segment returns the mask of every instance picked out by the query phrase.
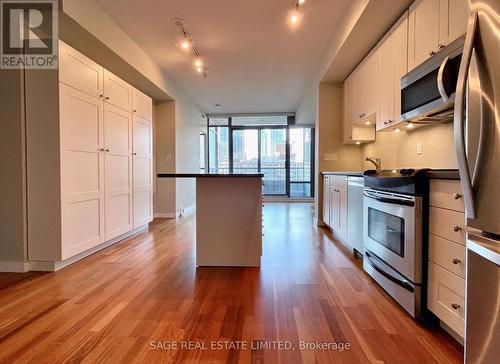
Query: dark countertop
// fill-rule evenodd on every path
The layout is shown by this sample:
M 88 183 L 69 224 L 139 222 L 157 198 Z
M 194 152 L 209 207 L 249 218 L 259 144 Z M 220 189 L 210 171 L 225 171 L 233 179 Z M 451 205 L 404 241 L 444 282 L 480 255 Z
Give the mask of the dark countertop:
M 157 176 L 159 178 L 247 178 L 252 177 L 261 178 L 265 175 L 259 173 L 255 174 L 214 174 L 192 173 L 158 173 Z
M 427 176 L 431 179 L 439 179 L 456 180 L 460 180 L 459 172 L 458 169 L 434 169 L 427 172 Z
M 326 172 L 321 172 L 322 175 L 341 175 L 346 176 L 361 177 L 363 176 L 363 172 L 361 171 L 324 171 Z

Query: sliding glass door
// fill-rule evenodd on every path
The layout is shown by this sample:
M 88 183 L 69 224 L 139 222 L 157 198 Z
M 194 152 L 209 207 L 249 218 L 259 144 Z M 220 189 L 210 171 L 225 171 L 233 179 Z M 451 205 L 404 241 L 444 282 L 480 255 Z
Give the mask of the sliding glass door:
M 286 162 L 286 149 L 287 143 L 286 128 L 273 128 L 271 129 L 260 129 L 260 170 L 264 175 L 264 186 L 263 193 L 267 195 L 286 195 L 287 193 L 286 183 L 287 179 Z
M 259 150 L 258 146 L 259 142 L 259 134 L 257 129 L 237 129 L 233 131 L 233 173 L 250 174 L 255 173 L 259 173 Z

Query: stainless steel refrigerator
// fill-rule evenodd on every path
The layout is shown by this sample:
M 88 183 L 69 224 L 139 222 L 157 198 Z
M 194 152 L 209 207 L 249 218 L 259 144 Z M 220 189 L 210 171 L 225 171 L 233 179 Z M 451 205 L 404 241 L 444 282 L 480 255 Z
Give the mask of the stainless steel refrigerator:
M 465 363 L 500 363 L 500 108 L 500 0 L 469 0 L 470 12 L 464 50 L 460 68 L 455 101 L 455 142 L 466 211 L 467 227 L 481 231 L 467 233 L 466 315 L 465 354 Z

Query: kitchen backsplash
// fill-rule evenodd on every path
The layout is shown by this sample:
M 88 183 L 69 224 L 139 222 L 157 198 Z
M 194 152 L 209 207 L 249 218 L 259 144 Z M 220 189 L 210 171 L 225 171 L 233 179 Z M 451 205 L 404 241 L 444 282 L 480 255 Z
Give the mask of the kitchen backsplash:
M 362 146 L 362 152 L 363 160 L 365 156 L 382 158 L 382 169 L 413 167 L 418 168 L 457 168 L 457 163 L 453 135 L 453 123 L 449 123 L 443 125 L 431 126 L 425 127 L 407 132 L 403 131 L 399 133 L 391 132 L 378 132 L 376 136 L 376 141 Z M 372 169 L 373 165 L 368 162 L 363 162 L 363 169 Z M 417 154 L 417 144 L 421 142 L 421 154 Z

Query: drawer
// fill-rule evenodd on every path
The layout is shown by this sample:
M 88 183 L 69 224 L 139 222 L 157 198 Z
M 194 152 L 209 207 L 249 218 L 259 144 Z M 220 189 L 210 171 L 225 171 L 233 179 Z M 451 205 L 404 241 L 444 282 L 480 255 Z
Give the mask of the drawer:
M 435 207 L 430 207 L 429 212 L 429 232 L 431 233 L 455 242 L 465 246 L 465 217 L 464 213 L 444 209 Z
M 466 250 L 464 246 L 451 241 L 429 233 L 429 260 L 436 264 L 461 277 L 461 278 L 465 278 L 465 274 Z
M 427 304 L 428 308 L 446 324 L 462 337 L 464 336 L 465 300 L 465 280 L 449 272 L 436 264 L 429 262 L 428 275 L 428 300 Z
M 431 180 L 430 185 L 430 205 L 432 206 L 444 208 L 453 210 L 461 212 L 464 212 L 464 206 L 460 181 L 444 180 Z

